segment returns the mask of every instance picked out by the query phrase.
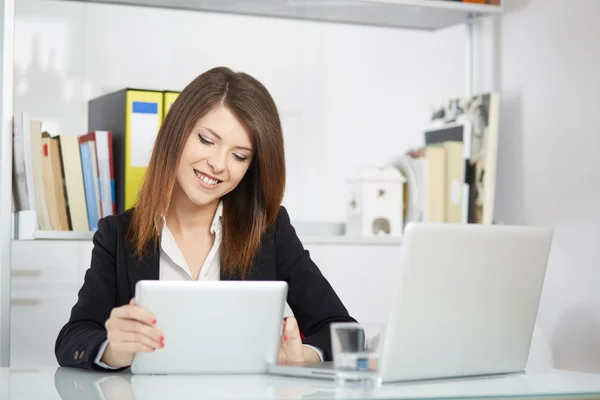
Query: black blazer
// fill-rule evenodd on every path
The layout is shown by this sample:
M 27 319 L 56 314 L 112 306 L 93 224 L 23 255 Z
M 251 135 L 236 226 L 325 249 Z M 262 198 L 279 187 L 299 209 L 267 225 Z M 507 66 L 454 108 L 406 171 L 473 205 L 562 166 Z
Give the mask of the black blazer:
M 70 319 L 60 331 L 55 344 L 55 355 L 60 366 L 105 370 L 94 363 L 100 347 L 107 337 L 105 323 L 112 309 L 129 303 L 133 297 L 136 283 L 141 280 L 159 280 L 159 250 L 153 250 L 141 263 L 133 257 L 133 249 L 125 240 L 132 212 L 127 211 L 119 215 L 105 217 L 99 221 L 97 231 L 94 235 L 91 265 L 85 275 L 84 282 L 78 294 L 78 300 L 72 309 Z M 281 207 L 275 223 L 269 227 L 263 236 L 260 248 L 246 279 L 267 281 L 282 280 L 288 282 L 288 294 L 287 301 L 297 319 L 300 329 L 305 336 L 303 343 L 322 349 L 325 360 L 331 360 L 331 350 L 329 324 L 333 322 L 354 322 L 330 285 L 313 262 L 297 236 L 285 208 Z M 226 277 L 221 274 L 221 280 L 240 280 L 239 276 Z

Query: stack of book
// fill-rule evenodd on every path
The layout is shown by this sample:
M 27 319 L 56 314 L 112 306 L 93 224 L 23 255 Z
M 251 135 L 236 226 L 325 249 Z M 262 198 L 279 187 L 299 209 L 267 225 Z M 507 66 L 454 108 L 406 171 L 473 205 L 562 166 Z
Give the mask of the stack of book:
M 89 232 L 97 229 L 97 223 L 100 218 L 116 213 L 112 142 L 112 133 L 108 131 L 97 131 L 79 135 L 59 135 L 53 136 L 42 130 L 42 121 L 31 119 L 28 112 L 22 112 L 15 116 L 14 130 L 13 177 L 13 210 L 20 214 L 20 218 L 26 218 L 27 212 L 34 212 L 37 223 L 37 229 L 47 231 L 72 231 Z
M 433 107 L 431 118 L 431 127 L 424 131 L 427 192 L 425 212 L 425 221 L 432 222 L 492 224 L 494 220 L 494 200 L 495 194 L 500 100 L 499 93 L 483 93 L 470 97 L 449 99 Z
M 79 135 L 53 134 L 42 130 L 42 121 L 31 118 L 30 112 L 20 112 L 14 116 L 13 143 L 13 193 L 14 239 L 35 239 L 37 231 L 63 231 L 92 232 L 98 229 L 98 219 L 121 212 L 135 205 L 136 198 L 149 161 L 154 142 L 163 120 L 179 93 L 170 91 L 156 91 L 137 89 L 125 89 L 90 100 L 88 107 L 88 131 Z

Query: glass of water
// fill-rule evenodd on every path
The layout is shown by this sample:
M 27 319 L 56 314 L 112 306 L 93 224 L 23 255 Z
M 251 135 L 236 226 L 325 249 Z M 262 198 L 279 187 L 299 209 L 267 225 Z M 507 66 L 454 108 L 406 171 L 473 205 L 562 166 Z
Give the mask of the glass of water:
M 332 355 L 336 373 L 336 383 L 341 386 L 377 387 L 381 385 L 381 378 L 379 372 L 379 363 L 383 338 L 383 329 L 381 324 L 337 323 L 331 323 Z

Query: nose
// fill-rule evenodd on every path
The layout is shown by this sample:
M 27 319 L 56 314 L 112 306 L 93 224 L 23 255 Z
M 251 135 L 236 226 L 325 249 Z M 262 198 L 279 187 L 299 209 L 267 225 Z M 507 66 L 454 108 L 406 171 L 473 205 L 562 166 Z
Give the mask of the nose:
M 214 173 L 218 173 L 222 172 L 225 168 L 226 162 L 226 156 L 222 154 L 218 153 L 216 153 L 211 157 L 207 159 L 208 164 L 211 169 L 212 169 Z

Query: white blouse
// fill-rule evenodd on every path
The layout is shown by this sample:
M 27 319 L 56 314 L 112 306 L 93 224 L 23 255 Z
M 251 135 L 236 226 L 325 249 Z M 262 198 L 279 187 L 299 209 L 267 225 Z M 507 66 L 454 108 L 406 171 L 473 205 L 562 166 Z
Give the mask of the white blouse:
M 160 267 L 159 280 L 194 280 L 187 263 L 171 232 L 165 222 L 162 229 L 159 269 Z M 221 233 L 222 229 L 222 223 L 223 205 L 221 200 L 218 206 L 215 215 L 211 224 L 210 233 L 215 235 L 214 243 L 210 251 L 201 268 L 198 281 L 216 280 L 220 280 L 220 248 L 222 237 Z

